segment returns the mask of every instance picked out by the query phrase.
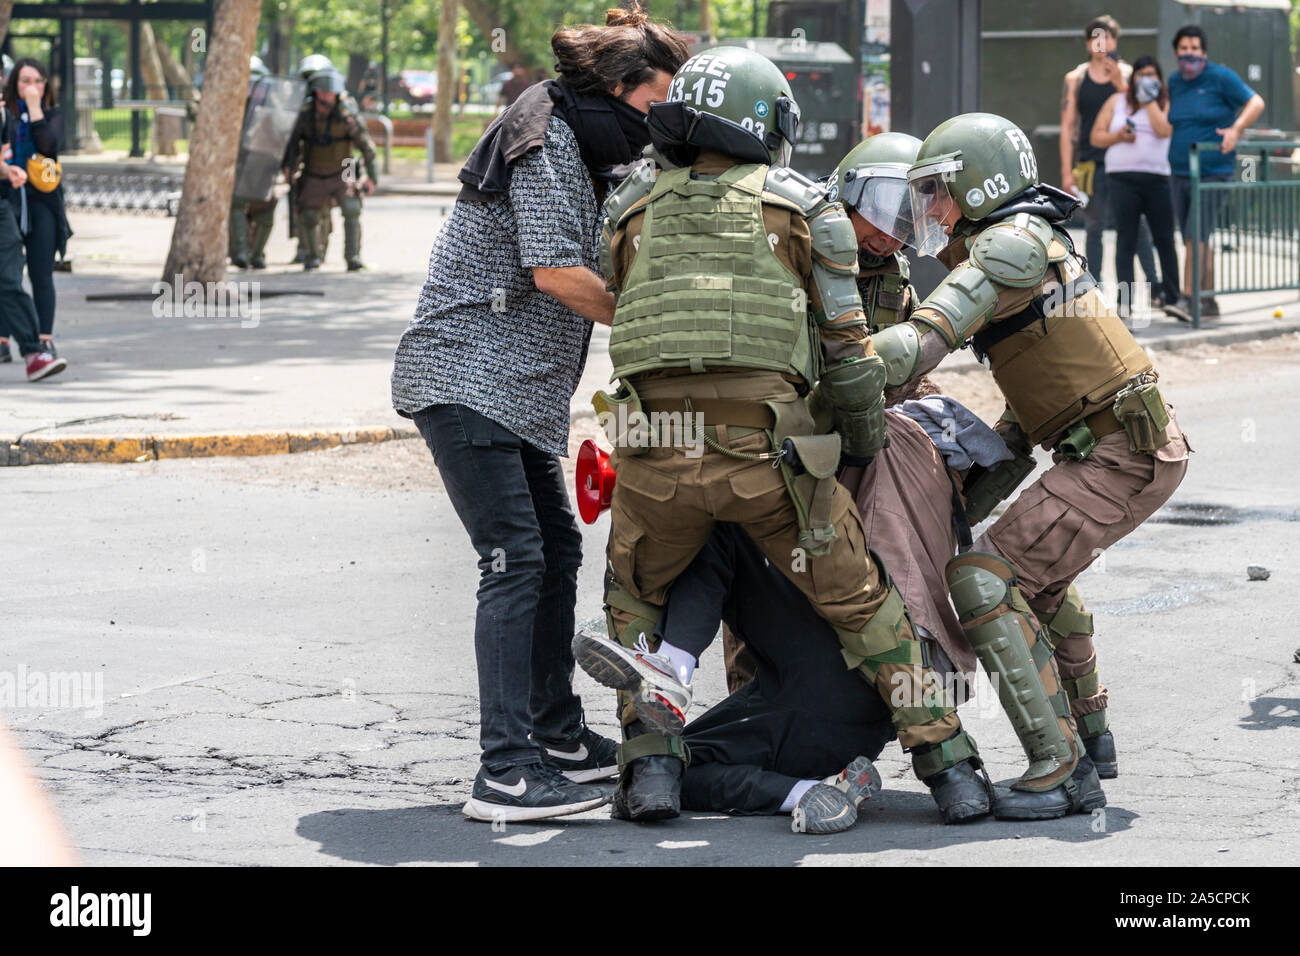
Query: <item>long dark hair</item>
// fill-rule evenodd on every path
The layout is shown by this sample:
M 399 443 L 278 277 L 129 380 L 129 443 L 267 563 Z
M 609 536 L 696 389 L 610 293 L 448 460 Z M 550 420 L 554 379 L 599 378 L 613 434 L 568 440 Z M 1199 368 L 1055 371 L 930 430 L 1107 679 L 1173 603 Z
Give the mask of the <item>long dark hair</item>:
M 22 58 L 15 63 L 11 69 L 4 87 L 3 96 L 6 108 L 11 112 L 18 113 L 21 99 L 18 93 L 18 80 L 21 70 L 25 67 L 31 67 L 37 70 L 45 82 L 45 90 L 42 103 L 43 108 L 48 111 L 54 104 L 53 90 L 48 71 L 41 62 L 33 58 Z
M 551 45 L 557 59 L 555 69 L 567 85 L 576 92 L 593 93 L 608 92 L 621 83 L 623 94 L 651 80 L 658 70 L 673 75 L 690 54 L 684 38 L 666 25 L 650 21 L 640 9 L 627 10 L 616 8 L 607 11 L 605 26 L 583 25 L 558 29 L 552 36 Z
M 1168 103 L 1168 89 L 1163 80 L 1163 75 L 1158 62 L 1153 56 L 1145 55 L 1138 58 L 1133 65 L 1126 96 L 1130 114 L 1136 114 L 1144 104 L 1139 104 L 1136 98 L 1136 91 L 1137 73 L 1149 66 L 1153 66 L 1161 83 L 1161 89 L 1156 101 L 1158 105 L 1162 110 L 1166 108 Z

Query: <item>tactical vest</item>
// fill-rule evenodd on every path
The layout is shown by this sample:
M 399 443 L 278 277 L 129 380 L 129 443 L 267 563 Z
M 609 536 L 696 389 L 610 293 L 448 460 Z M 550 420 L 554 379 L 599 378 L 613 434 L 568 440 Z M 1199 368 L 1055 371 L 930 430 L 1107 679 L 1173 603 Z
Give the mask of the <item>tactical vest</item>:
M 870 330 L 874 332 L 909 318 L 909 314 L 904 314 L 910 283 L 907 260 L 899 256 L 890 256 L 880 266 L 864 266 L 859 259 L 860 270 L 857 282 Z
M 764 165 L 736 165 L 714 179 L 692 179 L 688 168 L 661 171 L 646 203 L 637 250 L 620 294 L 611 329 L 609 350 L 616 376 L 625 377 L 664 368 L 687 368 L 697 373 L 720 368 L 743 368 L 796 374 L 809 383 L 816 382 L 819 353 L 814 350 L 807 296 L 800 282 L 775 255 L 767 237 L 760 197 L 769 168 Z
M 1081 281 L 1076 295 L 1064 294 L 1087 275 L 1076 255 L 1058 232 L 1049 249 L 1049 281 L 1046 289 L 1024 311 L 997 320 L 988 327 L 996 341 L 984 340 L 993 376 L 1032 444 L 1039 444 L 1091 414 L 1110 406 L 1115 394 L 1135 375 L 1153 370 L 1151 361 L 1121 319 L 1110 309 L 1093 282 Z M 1004 322 L 1015 331 L 1005 336 L 997 335 Z M 1060 283 L 1050 282 L 1054 269 Z M 974 345 L 982 347 L 977 334 Z
M 306 159 L 305 172 L 315 177 L 341 176 L 344 161 L 352 156 L 353 148 L 351 123 L 337 106 L 324 118 L 317 115 L 313 104 L 308 104 L 305 122 L 306 142 Z

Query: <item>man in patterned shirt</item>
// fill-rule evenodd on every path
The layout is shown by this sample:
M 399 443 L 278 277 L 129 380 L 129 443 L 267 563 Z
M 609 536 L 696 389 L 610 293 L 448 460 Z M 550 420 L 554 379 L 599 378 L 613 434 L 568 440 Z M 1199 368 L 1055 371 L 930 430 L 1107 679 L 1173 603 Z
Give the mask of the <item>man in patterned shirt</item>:
M 577 576 L 582 541 L 572 514 L 559 459 L 567 452 L 570 401 L 585 363 L 592 322 L 611 323 L 615 302 L 596 270 L 599 203 L 618 166 L 630 163 L 650 141 L 644 119 L 650 102 L 666 99 L 668 81 L 688 53 L 681 37 L 635 13 L 614 10 L 604 25 L 561 29 L 551 38 L 561 78 L 532 86 L 490 125 L 459 176 L 464 184 L 453 213 L 436 239 L 414 319 L 399 344 L 392 381 L 394 407 L 414 420 L 431 451 L 449 497 L 479 556 L 480 579 L 475 637 L 479 681 L 482 761 L 465 814 L 476 820 L 528 820 L 581 812 L 607 802 L 607 790 L 586 783 L 615 773 L 615 745 L 585 727 L 581 702 L 571 689 Z

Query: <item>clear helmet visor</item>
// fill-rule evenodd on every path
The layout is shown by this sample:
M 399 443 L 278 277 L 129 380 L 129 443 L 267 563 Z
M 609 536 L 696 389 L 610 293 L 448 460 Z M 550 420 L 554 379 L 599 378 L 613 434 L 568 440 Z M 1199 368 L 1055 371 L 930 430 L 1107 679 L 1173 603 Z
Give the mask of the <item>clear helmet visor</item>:
M 909 185 L 905 178 L 875 175 L 856 177 L 845 184 L 842 199 L 871 225 L 896 240 L 915 247 L 917 240 Z
M 948 245 L 950 238 L 944 222 L 957 207 L 942 173 L 937 172 L 910 180 L 912 210 L 914 217 L 916 240 L 915 247 L 921 255 L 934 257 Z

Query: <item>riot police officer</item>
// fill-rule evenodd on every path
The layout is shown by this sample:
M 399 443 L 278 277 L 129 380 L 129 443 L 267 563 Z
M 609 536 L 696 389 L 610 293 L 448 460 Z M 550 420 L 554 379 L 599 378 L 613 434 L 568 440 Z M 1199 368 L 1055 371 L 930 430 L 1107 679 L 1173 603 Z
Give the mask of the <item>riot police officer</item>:
M 232 197 L 230 217 L 228 253 L 233 265 L 241 269 L 262 269 L 266 268 L 265 249 L 273 225 L 276 202 L 274 195 L 268 199 L 256 199 L 238 195 L 239 171 L 236 175 L 237 188 Z M 270 76 L 269 71 L 260 57 L 253 55 L 250 59 L 250 72 L 249 91 L 245 107 L 245 120 L 260 80 Z
M 1091 626 L 1071 582 L 1104 549 L 1130 532 L 1168 499 L 1184 476 L 1189 449 L 1171 410 L 1160 394 L 1150 359 L 1098 292 L 1062 225 L 1078 200 L 1039 181 L 1033 147 L 1024 132 L 1003 117 L 973 112 L 944 122 L 927 137 L 909 174 L 920 251 L 938 256 L 952 271 L 906 321 L 875 336 L 892 384 L 906 382 L 969 342 L 987 361 L 1008 405 L 999 429 L 1008 440 L 1052 449 L 1055 465 L 1024 491 L 974 547 L 949 563 L 946 579 L 964 628 L 986 670 L 999 676 L 998 691 L 1031 764 L 1009 793 L 998 799 L 996 816 L 1032 820 L 1105 805 L 1086 742 L 1080 740 L 1052 650 L 1064 634 L 1087 641 Z M 1091 744 L 1101 756 L 1109 737 L 1096 733 Z
M 736 521 L 835 629 L 847 667 L 858 669 L 888 703 L 899 738 L 944 811 L 973 817 L 989 811 L 982 783 L 973 802 L 948 784 L 969 782 L 975 750 L 931 668 L 897 591 L 879 561 L 867 555 L 860 517 L 851 496 L 833 477 L 842 460 L 865 462 L 884 446 L 883 368 L 872 347 L 856 286 L 857 243 L 848 217 L 820 186 L 787 167 L 800 115 L 784 74 L 762 55 L 732 46 L 698 53 L 676 71 L 667 102 L 651 105 L 648 121 L 654 146 L 667 166 L 641 165 L 609 199 L 602 239 L 602 270 L 619 297 L 608 346 L 620 390 L 597 398 L 613 437 L 619 481 L 614 491 L 606 589 L 609 640 L 583 632 L 574 641 L 576 659 L 596 680 L 619 688 L 624 738 L 612 813 L 620 819 L 645 820 L 677 816 L 684 752 L 678 735 L 692 694 L 670 652 L 656 653 L 654 632 L 671 584 L 705 543 L 715 521 Z M 816 435 L 806 396 L 819 381 L 835 431 Z
M 332 69 L 314 72 L 308 82 L 310 95 L 300 114 L 290 142 L 288 165 L 289 174 L 297 173 L 294 179 L 294 200 L 299 211 L 299 236 L 306 249 L 305 270 L 319 268 L 323 256 L 318 229 L 323 219 L 328 220 L 331 207 L 339 204 L 343 216 L 347 269 L 353 271 L 364 268 L 360 256 L 360 193 L 372 194 L 377 181 L 374 146 L 359 117 L 345 112 L 341 104 L 344 85 L 343 76 Z M 359 176 L 353 150 L 360 150 L 365 169 L 364 177 Z

